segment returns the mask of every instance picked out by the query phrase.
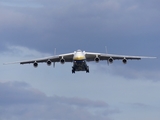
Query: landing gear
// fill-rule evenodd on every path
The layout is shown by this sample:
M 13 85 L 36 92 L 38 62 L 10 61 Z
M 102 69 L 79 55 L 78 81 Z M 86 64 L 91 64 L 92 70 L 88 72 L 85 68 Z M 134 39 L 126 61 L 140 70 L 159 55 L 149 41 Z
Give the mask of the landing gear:
M 72 73 L 75 73 L 75 69 L 76 68 L 72 67 Z
M 72 69 L 72 73 L 75 73 L 74 69 L 73 71 Z
M 89 73 L 89 70 L 86 70 L 86 73 Z
M 89 66 L 86 66 L 83 68 L 78 69 L 73 66 L 72 69 L 72 74 L 76 72 L 74 71 L 86 71 L 86 73 L 89 73 Z
M 89 73 L 89 66 L 87 66 L 86 71 L 86 73 Z

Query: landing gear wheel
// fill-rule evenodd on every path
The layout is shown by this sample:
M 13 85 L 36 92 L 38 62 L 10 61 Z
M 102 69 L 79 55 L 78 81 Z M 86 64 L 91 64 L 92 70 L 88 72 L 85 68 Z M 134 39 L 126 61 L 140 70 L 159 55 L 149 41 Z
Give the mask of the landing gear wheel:
M 72 73 L 75 73 L 75 70 L 72 70 Z
M 76 68 L 72 67 L 72 73 L 75 73 L 75 69 Z
M 86 73 L 89 73 L 89 70 L 86 70 Z
M 87 65 L 86 72 L 87 73 L 89 73 L 89 67 Z

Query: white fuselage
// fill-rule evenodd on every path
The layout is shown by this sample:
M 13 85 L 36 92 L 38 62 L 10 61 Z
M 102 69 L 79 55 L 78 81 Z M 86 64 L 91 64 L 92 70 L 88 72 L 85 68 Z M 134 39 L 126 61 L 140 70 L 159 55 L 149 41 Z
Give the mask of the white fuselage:
M 80 50 L 78 50 L 74 52 L 73 61 L 73 67 L 72 67 L 74 71 L 87 71 L 88 69 L 88 65 L 87 67 L 85 54 L 84 50 L 83 52 Z
M 73 60 L 75 61 L 76 60 L 85 60 L 86 59 L 85 54 L 85 52 L 80 51 L 82 50 L 78 50 L 74 52 Z

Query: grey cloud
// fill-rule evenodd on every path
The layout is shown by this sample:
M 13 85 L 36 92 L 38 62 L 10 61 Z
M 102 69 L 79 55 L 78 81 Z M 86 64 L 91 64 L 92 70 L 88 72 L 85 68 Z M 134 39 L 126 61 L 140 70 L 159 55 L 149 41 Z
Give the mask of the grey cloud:
M 132 105 L 132 106 L 137 107 L 146 108 L 150 106 L 142 103 L 134 103 L 130 105 Z
M 12 82 L 14 83 L 8 82 L 10 83 L 1 83 L 0 86 L 0 105 L 6 105 L 19 104 L 29 103 L 31 104 L 33 102 L 40 102 L 44 96 L 45 95 L 37 91 L 28 90 L 28 85 L 26 83 Z M 32 97 L 36 95 L 37 95 L 39 96 L 36 97 Z
M 146 62 L 143 63 L 143 60 L 139 61 L 138 60 L 135 64 L 133 61 L 128 61 L 127 65 L 124 65 L 121 61 L 116 61 L 118 62 L 120 63 L 114 63 L 116 62 L 115 60 L 113 64 L 115 65 L 111 65 L 107 66 L 107 62 L 106 64 L 102 63 L 103 64 L 96 67 L 99 71 L 100 72 L 104 73 L 108 73 L 115 76 L 115 75 L 121 77 L 125 78 L 127 80 L 133 80 L 138 79 L 145 80 L 149 80 L 154 82 L 159 81 L 160 76 L 159 73 L 160 72 L 158 68 L 159 67 L 155 67 L 156 65 L 152 65 L 151 61 L 155 61 L 155 60 L 149 60 L 148 63 Z M 156 59 L 156 63 L 159 64 L 157 61 L 159 60 L 157 60 Z M 149 65 L 147 64 L 151 64 L 151 66 Z M 141 63 L 138 63 L 139 62 Z
M 97 46 L 103 46 L 108 43 L 111 47 L 116 45 L 122 49 L 124 43 L 129 46 L 136 45 L 139 51 L 139 46 L 142 46 L 143 40 L 145 43 L 145 40 L 151 41 L 149 38 L 153 33 L 155 38 L 159 37 L 157 32 L 159 28 L 156 21 L 159 21 L 159 8 L 149 7 L 146 8 L 150 2 L 146 1 L 147 4 L 137 1 L 128 1 L 122 0 L 118 1 L 89 1 L 91 0 L 83 1 L 72 1 L 74 0 L 66 1 L 56 1 L 58 0 L 50 1 L 51 0 L 46 1 L 40 0 L 42 1 L 32 1 L 38 4 L 42 4 L 44 6 L 39 8 L 21 7 L 9 7 L 10 9 L 3 7 L 1 15 L 6 14 L 6 18 L 4 17 L 4 23 L 8 23 L 1 28 L 3 35 L 2 33 L 1 39 L 13 44 L 23 45 L 45 51 L 45 50 L 50 51 L 54 47 L 61 48 L 65 49 L 69 51 L 71 45 L 74 49 L 78 49 L 77 46 L 81 47 L 84 49 L 88 49 L 88 44 L 92 45 L 97 44 Z M 95 50 L 100 49 L 97 47 L 95 48 L 90 48 Z M 137 45 L 137 41 L 139 43 L 140 40 L 142 43 Z M 72 44 L 63 44 L 67 42 Z M 153 6 L 156 5 L 153 1 Z M 151 14 L 154 12 L 156 14 Z
M 101 101 L 93 101 L 88 99 L 74 98 L 59 97 L 59 96 L 48 97 L 44 94 L 38 90 L 34 89 L 29 85 L 23 82 L 6 82 L 4 83 L 0 83 L 0 112 L 0 118 L 3 119 L 8 119 L 13 120 L 22 119 L 26 120 L 28 119 L 33 120 L 37 119 L 42 120 L 46 119 L 49 120 L 53 119 L 58 120 L 67 120 L 65 119 L 73 120 L 77 119 L 78 120 L 98 120 L 96 119 L 103 120 L 109 120 L 109 119 L 106 114 L 104 116 L 103 111 L 110 113 L 110 112 L 115 113 L 113 110 L 109 110 L 109 106 L 105 102 Z M 100 112 L 97 114 L 98 110 Z
M 72 105 L 76 105 L 77 106 L 78 105 L 80 107 L 101 107 L 99 108 L 103 107 L 106 108 L 104 107 L 108 107 L 108 104 L 102 101 L 94 101 L 87 99 L 74 98 L 70 98 L 62 97 L 55 96 L 54 99 L 55 100 L 57 100 L 57 102 L 61 102 L 66 103 Z

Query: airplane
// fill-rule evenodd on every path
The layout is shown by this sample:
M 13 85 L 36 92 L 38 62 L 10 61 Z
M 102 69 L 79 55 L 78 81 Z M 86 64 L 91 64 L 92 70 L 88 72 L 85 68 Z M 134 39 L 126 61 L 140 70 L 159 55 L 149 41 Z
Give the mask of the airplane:
M 45 62 L 49 67 L 53 62 L 53 65 L 54 67 L 56 62 L 61 62 L 59 63 L 64 64 L 66 62 L 72 62 L 73 64 L 72 69 L 72 73 L 74 73 L 78 71 L 86 71 L 86 73 L 89 73 L 89 65 L 88 67 L 87 62 L 94 61 L 97 63 L 101 60 L 105 60 L 109 63 L 113 63 L 114 60 L 122 60 L 123 63 L 126 64 L 128 60 L 139 60 L 143 58 L 157 58 L 155 57 L 138 56 L 116 55 L 116 54 L 99 53 L 97 53 L 81 51 L 79 48 L 78 50 L 71 53 L 61 54 L 48 57 L 36 59 L 24 61 L 14 62 L 15 63 L 19 63 L 23 65 L 24 64 L 28 64 L 32 63 L 34 67 L 38 67 L 38 64 Z M 4 63 L 7 64 L 14 64 L 12 63 Z

